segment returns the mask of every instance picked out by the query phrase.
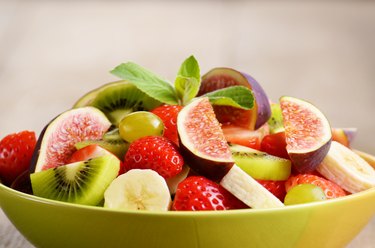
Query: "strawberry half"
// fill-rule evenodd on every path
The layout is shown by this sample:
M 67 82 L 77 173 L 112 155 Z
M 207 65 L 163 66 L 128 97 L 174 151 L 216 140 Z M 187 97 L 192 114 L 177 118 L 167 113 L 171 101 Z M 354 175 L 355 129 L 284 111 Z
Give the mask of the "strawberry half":
M 147 136 L 136 140 L 131 143 L 125 157 L 124 161 L 124 165 L 126 170 L 135 169 L 151 169 L 155 171 L 160 175 L 166 179 L 174 176 L 181 172 L 184 164 L 183 158 L 180 154 L 177 146 L 173 142 L 166 138 L 161 136 Z
M 327 199 L 331 199 L 340 197 L 346 195 L 346 193 L 341 187 L 334 183 L 322 177 L 316 175 L 310 174 L 299 174 L 295 176 L 292 176 L 286 181 L 285 186 L 287 192 L 293 187 L 299 184 L 313 184 L 317 186 L 321 187 L 325 194 Z
M 249 130 L 245 128 L 240 127 L 231 125 L 222 125 L 222 130 L 227 141 L 230 143 L 246 146 L 257 150 L 260 150 L 261 145 L 261 141 L 263 138 L 268 132 L 267 128 L 263 127 L 262 127 L 257 130 Z
M 177 118 L 178 114 L 183 107 L 179 105 L 162 105 L 152 110 L 151 112 L 158 116 L 163 122 L 164 126 L 164 136 L 172 141 L 176 144 L 179 145 L 179 141 L 177 129 Z
M 3 138 L 0 142 L 0 178 L 2 182 L 6 185 L 10 185 L 16 178 L 28 169 L 35 147 L 36 143 L 36 139 L 35 132 L 29 131 L 22 131 L 22 132 L 11 134 Z
M 261 184 L 269 191 L 274 195 L 281 201 L 283 202 L 286 194 L 285 183 L 285 181 L 281 181 L 265 180 L 256 180 Z
M 187 178 L 178 185 L 172 207 L 173 210 L 180 211 L 188 211 L 211 210 L 221 210 L 236 209 L 249 208 L 247 206 L 226 190 L 218 184 L 204 177 L 200 176 L 192 176 Z

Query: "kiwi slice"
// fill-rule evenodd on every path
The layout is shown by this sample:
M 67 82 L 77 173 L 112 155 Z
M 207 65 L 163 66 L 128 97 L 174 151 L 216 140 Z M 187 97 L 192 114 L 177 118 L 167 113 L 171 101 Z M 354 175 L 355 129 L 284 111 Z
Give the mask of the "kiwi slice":
M 98 205 L 104 199 L 104 191 L 117 176 L 120 168 L 120 160 L 112 155 L 107 155 L 105 156 L 99 157 L 80 162 L 73 163 L 45 170 L 40 172 L 34 173 L 30 175 L 33 193 L 37 196 L 55 200 L 87 205 Z
M 86 100 L 90 106 L 93 106 L 101 110 L 114 125 L 117 126 L 124 116 L 132 112 L 147 110 L 145 111 L 151 110 L 162 104 L 146 94 L 140 90 L 134 85 L 130 83 L 125 81 L 121 81 L 113 84 L 104 86 L 104 88 L 97 90 L 96 93 L 91 94 L 96 95 L 95 98 L 89 101 Z M 93 97 L 89 92 L 87 97 Z
M 282 132 L 285 130 L 283 124 L 282 110 L 281 109 L 280 104 L 276 103 L 272 103 L 271 106 L 271 116 L 268 121 L 269 129 L 270 133 L 272 134 L 280 132 Z
M 281 158 L 247 147 L 239 145 L 230 145 L 230 149 L 234 160 L 237 165 L 244 171 L 255 179 L 262 180 L 269 180 L 280 181 L 287 180 L 291 173 L 291 161 L 286 159 Z
M 75 144 L 75 148 L 78 150 L 83 148 L 89 145 L 96 144 L 115 155 L 117 157 L 122 160 L 124 158 L 125 154 L 128 149 L 129 145 L 130 144 L 122 140 L 113 140 L 109 141 L 105 140 L 84 140 L 86 141 L 82 141 Z

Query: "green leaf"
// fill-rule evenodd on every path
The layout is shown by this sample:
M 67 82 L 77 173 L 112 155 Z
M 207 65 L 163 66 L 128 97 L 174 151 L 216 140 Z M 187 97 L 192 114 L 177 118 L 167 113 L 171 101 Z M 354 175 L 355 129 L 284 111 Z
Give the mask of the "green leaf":
M 191 56 L 185 60 L 181 66 L 175 80 L 175 87 L 177 95 L 181 100 L 183 105 L 187 104 L 188 102 L 196 96 L 199 90 L 200 84 L 200 70 L 199 65 L 197 61 L 194 56 Z
M 112 74 L 117 76 L 122 79 L 134 84 L 137 88 L 146 94 L 155 99 L 161 102 L 172 105 L 178 104 L 178 99 L 175 90 L 169 82 L 162 79 L 158 76 L 144 68 L 131 62 L 121 64 L 115 68 L 111 72 Z
M 254 105 L 254 98 L 253 94 L 251 90 L 243 86 L 231 86 L 233 87 L 229 87 L 210 92 L 204 95 L 208 97 L 212 105 L 217 105 L 230 106 L 247 110 L 251 109 Z

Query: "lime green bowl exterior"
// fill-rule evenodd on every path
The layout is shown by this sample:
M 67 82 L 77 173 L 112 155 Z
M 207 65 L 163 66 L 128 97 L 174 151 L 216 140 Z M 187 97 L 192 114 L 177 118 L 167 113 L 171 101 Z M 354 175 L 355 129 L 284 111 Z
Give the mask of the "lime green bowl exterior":
M 99 207 L 90 207 L 59 202 L 28 195 L 11 189 L 0 184 L 0 205 L 7 216 L 20 232 L 33 244 L 37 247 L 67 247 L 71 248 L 76 247 L 125 247 L 150 248 L 154 247 L 167 248 L 171 247 L 188 248 L 217 248 L 276 247 L 280 248 L 287 247 L 343 247 L 350 242 L 371 219 L 375 212 L 375 188 L 357 194 L 323 202 L 299 205 L 276 209 L 191 212 L 126 212 L 109 210 Z

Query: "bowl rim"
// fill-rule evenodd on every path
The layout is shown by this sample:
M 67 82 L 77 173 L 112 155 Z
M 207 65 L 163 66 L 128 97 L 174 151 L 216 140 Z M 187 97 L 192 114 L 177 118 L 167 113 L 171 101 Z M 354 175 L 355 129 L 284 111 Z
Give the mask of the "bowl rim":
M 288 206 L 276 208 L 258 209 L 239 209 L 223 211 L 216 211 L 212 210 L 202 211 L 148 211 L 130 210 L 112 209 L 99 206 L 92 206 L 59 201 L 40 197 L 18 191 L 0 183 L 0 191 L 4 191 L 11 195 L 31 201 L 49 206 L 58 207 L 64 207 L 92 211 L 96 211 L 117 214 L 127 214 L 147 216 L 219 216 L 230 216 L 234 214 L 265 214 L 288 211 L 292 211 L 296 209 L 308 209 L 325 205 L 333 205 L 352 200 L 367 197 L 372 194 L 375 198 L 375 187 L 356 193 L 325 201 L 321 201 Z M 1 204 L 0 200 L 0 207 L 2 210 Z

